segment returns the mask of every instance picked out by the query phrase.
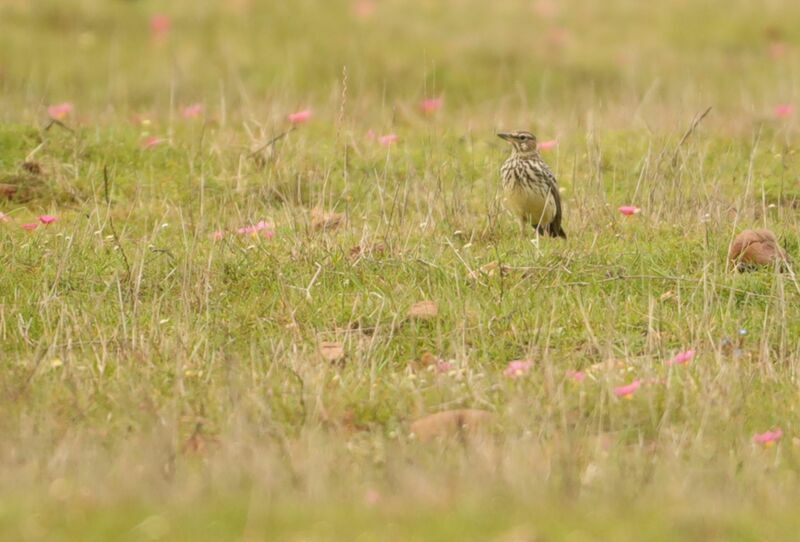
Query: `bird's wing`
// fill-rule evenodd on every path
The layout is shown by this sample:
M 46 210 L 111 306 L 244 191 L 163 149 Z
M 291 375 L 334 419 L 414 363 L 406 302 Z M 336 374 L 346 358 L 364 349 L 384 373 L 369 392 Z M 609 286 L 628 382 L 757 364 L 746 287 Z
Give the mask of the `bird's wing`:
M 555 202 L 556 212 L 553 223 L 556 227 L 560 229 L 562 214 L 562 208 L 560 194 L 557 180 L 550 169 L 544 161 L 540 161 L 541 170 L 544 178 L 546 179 L 549 188 Z

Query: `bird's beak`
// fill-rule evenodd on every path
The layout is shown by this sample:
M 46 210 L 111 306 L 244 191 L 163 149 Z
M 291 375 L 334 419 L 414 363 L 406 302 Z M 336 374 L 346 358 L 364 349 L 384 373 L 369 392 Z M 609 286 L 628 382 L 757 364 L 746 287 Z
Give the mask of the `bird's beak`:
M 497 136 L 504 140 L 509 141 L 512 139 L 512 134 L 507 132 L 501 132 L 497 133 Z

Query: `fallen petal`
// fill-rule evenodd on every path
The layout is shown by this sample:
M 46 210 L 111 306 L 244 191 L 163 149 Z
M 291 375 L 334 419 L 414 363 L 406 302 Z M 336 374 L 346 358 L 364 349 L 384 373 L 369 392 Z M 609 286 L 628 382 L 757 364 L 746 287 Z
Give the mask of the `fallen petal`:
M 420 106 L 423 112 L 430 114 L 435 112 L 442 108 L 443 104 L 443 98 L 439 97 L 437 98 L 432 98 L 426 99 L 421 102 Z
M 171 17 L 161 14 L 156 14 L 150 18 L 150 26 L 151 32 L 154 38 L 164 38 L 168 35 L 172 25 Z
M 197 117 L 201 116 L 204 111 L 204 107 L 201 103 L 197 103 L 185 107 L 182 112 L 182 116 L 187 119 L 197 118 Z
M 695 354 L 695 350 L 688 350 L 678 354 L 671 359 L 667 361 L 667 365 L 683 365 L 688 363 L 694 358 Z
M 781 429 L 776 429 L 776 430 L 754 435 L 753 440 L 756 443 L 762 444 L 766 446 L 769 446 L 774 444 L 781 440 L 783 433 Z
M 774 113 L 777 118 L 787 118 L 793 115 L 795 111 L 795 107 L 790 104 L 778 104 L 774 109 Z
M 640 388 L 641 384 L 641 380 L 636 380 L 631 383 L 627 385 L 623 386 L 617 387 L 613 390 L 615 395 L 618 397 L 630 397 Z
M 389 134 L 378 137 L 378 140 L 381 145 L 386 146 L 390 146 L 398 142 L 399 138 L 398 134 Z
M 504 371 L 504 376 L 511 378 L 518 378 L 523 376 L 527 374 L 533 366 L 533 362 L 530 360 L 515 360 L 508 363 L 507 367 Z
M 68 116 L 73 112 L 74 108 L 73 104 L 69 102 L 65 102 L 58 104 L 52 105 L 47 108 L 48 115 L 55 120 L 62 120 Z
M 640 208 L 633 206 L 622 206 L 620 207 L 619 208 L 619 212 L 626 216 L 631 216 L 639 213 L 641 210 Z
M 312 116 L 312 111 L 309 109 L 304 110 L 289 114 L 287 118 L 290 123 L 295 124 L 301 124 L 307 122 Z
M 558 144 L 557 140 L 547 140 L 545 141 L 541 141 L 537 143 L 537 149 L 543 151 L 550 150 L 556 147 Z
M 567 373 L 567 377 L 579 383 L 584 381 L 586 379 L 587 375 L 585 372 L 581 371 L 568 371 Z

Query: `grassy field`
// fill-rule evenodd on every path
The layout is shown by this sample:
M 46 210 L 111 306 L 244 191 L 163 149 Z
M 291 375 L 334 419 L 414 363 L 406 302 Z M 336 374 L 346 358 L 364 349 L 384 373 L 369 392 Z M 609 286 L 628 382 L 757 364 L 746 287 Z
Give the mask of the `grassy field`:
M 800 388 L 800 285 L 793 274 L 768 269 L 739 276 L 727 270 L 726 252 L 733 235 L 747 227 L 770 227 L 795 261 L 798 257 L 800 69 L 800 4 L 789 0 L 554 1 L 416 0 L 343 1 L 173 0 L 6 0 L 0 3 L 0 440 L 0 538 L 11 540 L 460 540 L 518 542 L 613 540 L 792 540 L 800 527 Z M 524 128 L 555 144 L 542 154 L 560 179 L 568 240 L 539 239 L 520 228 L 503 205 L 498 171 L 509 150 L 494 132 Z M 492 413 L 486 431 L 421 440 L 410 427 L 420 417 L 462 407 Z M 510 379 L 506 365 L 521 358 L 533 362 L 528 373 Z M 778 428 L 783 439 L 765 446 L 753 436 Z M 688 349 L 697 353 L 687 365 L 666 363 Z M 613 391 L 637 380 L 642 385 L 626 399 Z M 617 212 L 621 204 L 641 207 L 631 218 Z M 308 110 L 311 118 L 292 124 L 288 115 Z M 427 113 L 419 104 L 441 98 Z

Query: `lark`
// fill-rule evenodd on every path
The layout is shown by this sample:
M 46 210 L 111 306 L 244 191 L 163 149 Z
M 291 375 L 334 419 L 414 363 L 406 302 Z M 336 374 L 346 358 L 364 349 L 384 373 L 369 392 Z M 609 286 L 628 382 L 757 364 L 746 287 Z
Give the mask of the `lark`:
M 511 143 L 512 147 L 512 154 L 501 167 L 501 177 L 508 204 L 524 225 L 532 225 L 540 235 L 567 238 L 561 224 L 562 212 L 560 195 L 557 181 L 553 173 L 541 157 L 537 149 L 537 141 L 534 135 L 526 131 L 497 133 L 499 137 Z

